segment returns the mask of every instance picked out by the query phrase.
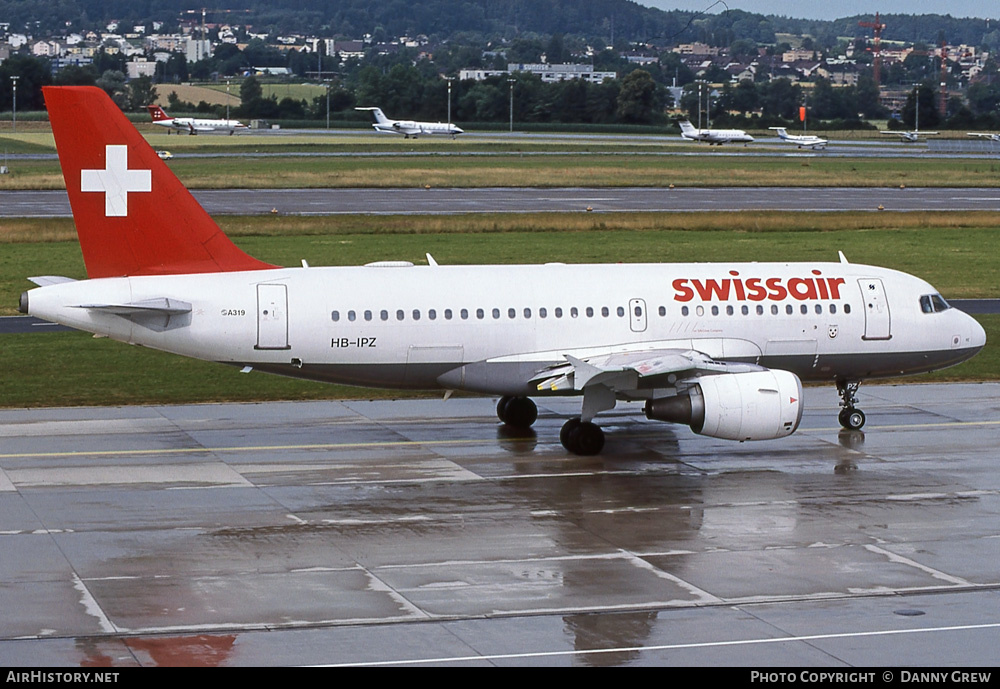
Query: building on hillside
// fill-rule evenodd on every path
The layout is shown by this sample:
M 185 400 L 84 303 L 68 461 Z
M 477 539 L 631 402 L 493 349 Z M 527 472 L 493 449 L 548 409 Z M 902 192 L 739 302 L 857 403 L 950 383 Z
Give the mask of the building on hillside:
M 481 81 L 492 76 L 506 77 L 515 73 L 529 73 L 540 77 L 543 82 L 556 82 L 575 79 L 581 79 L 593 83 L 600 83 L 607 79 L 617 79 L 617 72 L 594 71 L 593 65 L 574 64 L 522 63 L 509 63 L 507 70 L 464 69 L 460 71 L 459 76 L 460 80 L 472 80 Z

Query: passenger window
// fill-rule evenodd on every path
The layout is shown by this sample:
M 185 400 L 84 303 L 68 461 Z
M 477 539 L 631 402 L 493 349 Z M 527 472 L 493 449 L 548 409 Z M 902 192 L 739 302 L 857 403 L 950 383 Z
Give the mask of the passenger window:
M 434 309 L 429 309 L 428 313 L 428 317 L 431 321 L 436 319 L 436 310 Z
M 380 313 L 380 319 L 383 321 L 387 321 L 389 318 L 389 314 L 387 310 L 381 310 Z
M 492 311 L 492 315 L 493 319 L 499 319 L 500 317 L 500 310 L 497 308 L 493 308 Z
M 808 314 L 808 306 L 804 304 L 803 303 L 800 307 L 800 312 L 804 315 Z
M 777 305 L 772 305 L 771 307 L 771 311 L 772 315 L 777 315 L 779 311 Z
M 726 310 L 727 315 L 731 316 L 734 315 L 734 310 L 732 305 L 727 305 Z
M 844 308 L 844 313 L 846 314 L 850 314 L 851 312 L 851 308 L 850 304 L 845 304 L 843 308 Z
M 577 318 L 578 316 L 578 311 L 577 307 L 571 307 L 570 312 L 571 317 L 573 318 Z
M 792 305 L 788 304 L 787 306 L 786 304 L 786 314 L 790 315 L 793 314 L 794 310 Z
M 539 310 L 539 317 L 543 319 L 547 317 L 547 309 L 544 307 L 540 307 Z
M 624 307 L 620 306 L 618 306 L 616 311 L 618 316 L 620 317 L 624 317 L 625 315 L 625 311 Z
M 401 310 L 397 310 L 396 315 L 397 321 L 403 321 L 405 316 L 405 315 L 404 311 L 400 309 Z
M 658 315 L 662 317 L 666 315 L 666 310 L 665 306 L 660 305 L 658 309 Z
M 485 313 L 483 309 L 479 307 L 476 311 L 476 317 L 481 320 L 485 317 Z
M 831 314 L 836 314 L 837 310 L 836 304 L 830 304 L 829 310 Z
M 756 311 L 757 315 L 763 315 L 764 313 L 764 309 L 762 305 L 758 304 L 756 307 Z
M 445 319 L 447 320 L 451 320 L 453 315 L 451 309 L 445 309 L 444 314 Z
M 420 311 L 416 309 L 415 308 L 412 312 L 412 316 L 415 321 L 420 319 Z
M 689 309 L 687 306 L 683 306 L 681 310 L 682 317 L 683 316 L 688 316 L 689 314 Z
M 601 313 L 603 317 L 609 317 L 610 313 L 610 312 L 607 306 L 601 308 Z
M 554 314 L 556 318 L 561 318 L 563 314 L 562 309 L 561 307 L 556 307 L 554 310 Z
M 749 307 L 746 305 L 742 305 L 741 310 L 742 314 L 744 315 L 748 315 L 749 313 Z
M 716 304 L 711 307 L 711 312 L 713 316 L 718 316 L 719 314 L 719 308 Z
M 468 310 L 463 308 L 460 312 L 460 316 L 462 320 L 467 320 L 469 316 L 469 314 Z
M 371 321 L 373 317 L 372 311 L 368 310 L 367 309 L 364 313 L 364 317 L 365 321 Z
M 352 322 L 356 320 L 356 315 L 355 311 L 351 310 L 348 313 L 348 320 Z
M 333 310 L 331 315 L 333 322 L 339 322 L 340 318 L 340 314 L 338 310 Z
M 585 312 L 587 317 L 590 318 L 594 316 L 594 311 L 592 307 L 586 307 L 586 311 Z
M 508 311 L 508 318 L 513 320 L 516 316 L 516 310 L 513 308 L 509 308 Z
M 523 309 L 523 314 L 525 319 L 530 319 L 531 317 L 531 309 L 527 307 Z

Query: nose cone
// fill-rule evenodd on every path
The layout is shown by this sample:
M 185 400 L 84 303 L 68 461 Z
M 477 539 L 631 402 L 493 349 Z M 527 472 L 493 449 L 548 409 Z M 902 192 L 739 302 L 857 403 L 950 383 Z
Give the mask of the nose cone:
M 968 336 L 969 340 L 969 346 L 975 348 L 976 352 L 980 350 L 986 345 L 986 334 L 984 329 L 980 323 L 970 316 L 968 316 L 969 323 L 968 328 L 969 332 Z

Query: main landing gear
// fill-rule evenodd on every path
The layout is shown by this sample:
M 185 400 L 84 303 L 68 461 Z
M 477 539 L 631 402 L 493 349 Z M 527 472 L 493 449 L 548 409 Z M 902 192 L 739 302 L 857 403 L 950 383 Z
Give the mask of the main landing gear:
M 564 448 L 577 455 L 597 455 L 603 448 L 605 440 L 603 429 L 590 421 L 582 421 L 581 417 L 573 417 L 563 425 L 560 434 L 560 440 Z M 537 420 L 537 407 L 531 399 L 524 397 L 504 396 L 499 401 L 497 407 L 497 416 L 504 424 L 517 428 L 528 428 Z
M 842 408 L 838 416 L 838 419 L 843 428 L 850 430 L 859 430 L 864 426 L 866 419 L 864 412 L 856 408 L 857 401 L 856 394 L 860 385 L 860 381 L 837 381 L 837 391 L 841 398 L 841 404 Z

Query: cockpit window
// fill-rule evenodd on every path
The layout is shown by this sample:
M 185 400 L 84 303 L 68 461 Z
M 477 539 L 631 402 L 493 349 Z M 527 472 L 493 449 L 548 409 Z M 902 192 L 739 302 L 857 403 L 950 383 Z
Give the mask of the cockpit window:
M 944 311 L 951 308 L 945 299 L 939 294 L 935 293 L 930 295 L 924 295 L 920 297 L 920 301 L 921 311 L 924 313 L 934 313 Z

